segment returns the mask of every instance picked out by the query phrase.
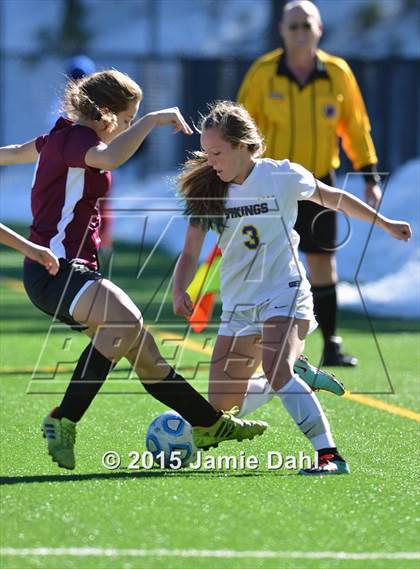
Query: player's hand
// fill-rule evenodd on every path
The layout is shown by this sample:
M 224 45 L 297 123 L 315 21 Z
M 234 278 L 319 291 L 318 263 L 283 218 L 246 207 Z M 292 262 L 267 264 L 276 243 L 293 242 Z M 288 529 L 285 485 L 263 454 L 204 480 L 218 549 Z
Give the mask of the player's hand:
M 25 255 L 44 266 L 46 268 L 50 275 L 54 276 L 58 273 L 59 269 L 59 262 L 57 257 L 48 248 L 33 244 L 31 246 Z
M 394 238 L 400 240 L 407 241 L 411 238 L 412 234 L 411 228 L 409 224 L 405 222 L 392 220 L 387 220 L 385 226 L 386 231 Z
M 365 199 L 366 203 L 376 210 L 377 210 L 382 196 L 382 191 L 378 184 L 367 183 L 365 186 Z
M 193 311 L 193 304 L 191 299 L 187 292 L 179 292 L 173 296 L 173 309 L 175 314 L 187 318 L 192 315 Z
M 157 125 L 164 125 L 171 124 L 175 125 L 174 133 L 181 132 L 188 135 L 193 134 L 193 130 L 189 126 L 182 115 L 178 107 L 169 108 L 161 110 L 150 113 L 153 117 Z

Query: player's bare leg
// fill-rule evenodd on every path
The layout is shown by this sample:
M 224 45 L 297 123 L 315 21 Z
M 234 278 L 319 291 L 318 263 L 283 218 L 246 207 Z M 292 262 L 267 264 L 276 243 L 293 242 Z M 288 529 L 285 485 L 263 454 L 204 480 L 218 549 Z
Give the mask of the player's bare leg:
M 212 356 L 209 380 L 209 401 L 218 409 L 230 409 L 236 406 L 241 407 L 248 388 L 248 382 L 260 365 L 262 357 L 262 353 L 259 335 L 239 336 L 224 336 L 218 335 Z
M 274 395 L 274 391 L 261 368 L 262 356 L 261 340 L 260 336 L 255 334 L 247 336 L 218 336 L 213 353 L 209 381 L 209 400 L 216 408 L 229 409 L 237 405 L 240 409 L 239 414 L 242 417 L 254 411 L 271 400 Z M 299 355 L 294 364 L 294 372 L 298 375 L 314 390 L 325 390 L 341 396 L 344 392 L 344 387 L 336 377 L 315 367 L 303 356 Z
M 90 405 L 116 361 L 121 358 L 138 336 L 142 328 L 142 320 L 140 312 L 128 296 L 118 287 L 105 279 L 94 282 L 86 289 L 77 302 L 73 312 L 73 319 L 87 326 L 87 334 L 92 340 L 80 356 L 69 385 L 59 407 L 55 408 L 42 422 L 42 432 L 48 443 L 48 452 L 59 466 L 69 469 L 75 468 L 74 446 L 76 435 L 76 425 Z

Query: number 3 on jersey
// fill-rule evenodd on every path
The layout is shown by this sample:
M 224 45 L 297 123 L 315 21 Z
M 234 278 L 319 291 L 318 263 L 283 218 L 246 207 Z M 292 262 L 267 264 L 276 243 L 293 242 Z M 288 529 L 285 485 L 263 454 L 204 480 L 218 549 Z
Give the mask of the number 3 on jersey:
M 249 239 L 243 243 L 249 249 L 253 250 L 257 248 L 260 242 L 260 238 L 256 227 L 252 225 L 247 225 L 242 228 L 242 232 L 244 236 L 245 234 Z

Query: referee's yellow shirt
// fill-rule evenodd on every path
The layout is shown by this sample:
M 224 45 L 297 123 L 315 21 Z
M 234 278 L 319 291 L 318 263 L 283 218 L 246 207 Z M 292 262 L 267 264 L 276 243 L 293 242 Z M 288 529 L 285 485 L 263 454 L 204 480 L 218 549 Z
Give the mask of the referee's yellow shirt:
M 239 92 L 238 99 L 247 109 L 256 122 L 265 139 L 267 149 L 265 155 L 274 159 L 282 159 L 287 158 L 302 165 L 320 179 L 339 166 L 339 139 L 355 170 L 359 170 L 364 166 L 377 164 L 377 158 L 370 132 L 370 124 L 359 88 L 351 69 L 345 61 L 320 50 L 316 51 L 316 66 L 307 83 L 301 88 L 286 66 L 283 50 L 277 49 L 259 58 L 251 67 L 244 79 Z

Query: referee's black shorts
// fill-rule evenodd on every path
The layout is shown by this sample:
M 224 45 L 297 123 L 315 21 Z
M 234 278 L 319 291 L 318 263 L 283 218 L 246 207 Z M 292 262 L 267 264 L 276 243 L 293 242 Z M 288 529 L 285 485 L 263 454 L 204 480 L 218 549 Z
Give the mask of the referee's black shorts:
M 23 281 L 25 289 L 32 303 L 43 312 L 79 330 L 88 328 L 80 325 L 72 316 L 74 307 L 79 297 L 88 287 L 93 282 L 103 278 L 99 272 L 90 269 L 85 265 L 73 260 L 59 259 L 60 269 L 56 276 L 51 276 L 43 266 L 35 262 L 25 259 L 23 274 Z
M 330 254 L 336 250 L 336 212 L 323 207 L 307 200 L 298 201 L 298 217 L 294 228 L 300 236 L 300 240 L 299 249 L 305 253 L 321 253 Z M 332 172 L 319 180 L 329 185 L 335 186 L 335 173 Z

